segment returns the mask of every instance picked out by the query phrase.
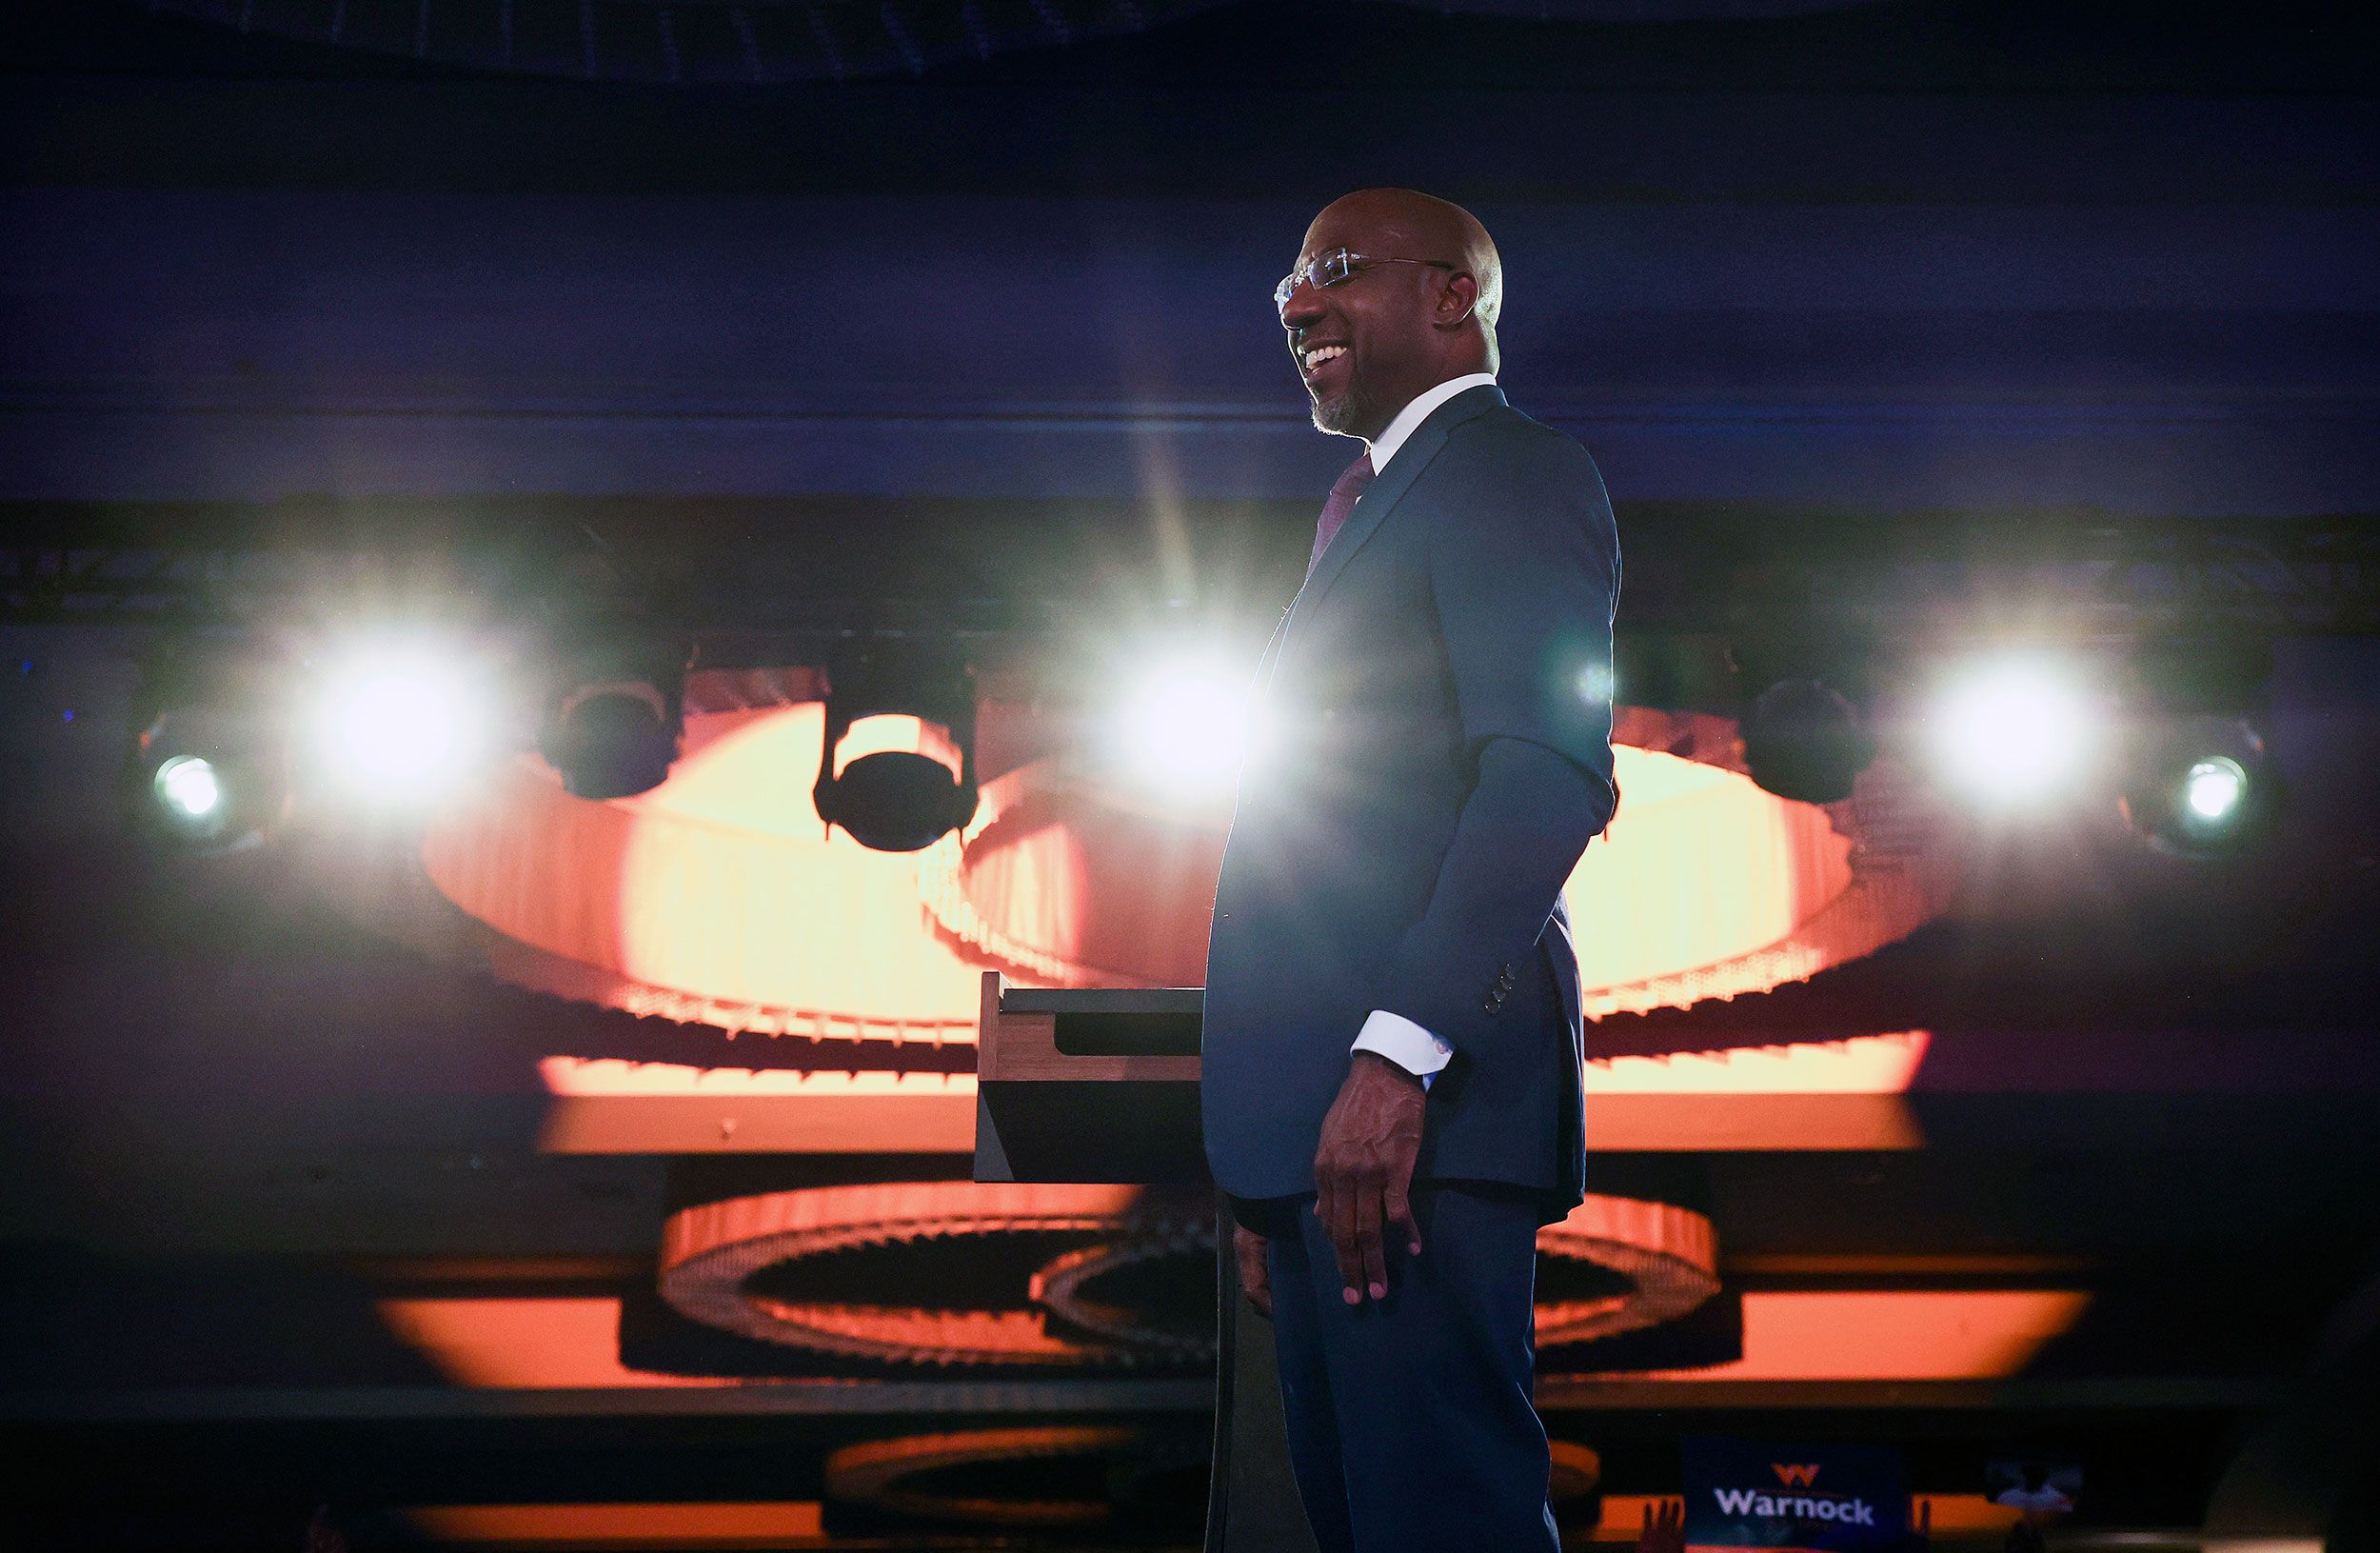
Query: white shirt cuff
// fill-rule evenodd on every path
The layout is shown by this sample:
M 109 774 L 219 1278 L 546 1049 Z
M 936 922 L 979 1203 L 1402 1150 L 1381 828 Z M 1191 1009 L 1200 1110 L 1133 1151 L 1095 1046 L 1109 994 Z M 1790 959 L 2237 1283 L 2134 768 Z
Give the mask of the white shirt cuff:
M 1349 1049 L 1370 1051 L 1420 1077 L 1426 1091 L 1438 1071 L 1451 1061 L 1452 1047 L 1414 1022 L 1385 1010 L 1373 1010 Z

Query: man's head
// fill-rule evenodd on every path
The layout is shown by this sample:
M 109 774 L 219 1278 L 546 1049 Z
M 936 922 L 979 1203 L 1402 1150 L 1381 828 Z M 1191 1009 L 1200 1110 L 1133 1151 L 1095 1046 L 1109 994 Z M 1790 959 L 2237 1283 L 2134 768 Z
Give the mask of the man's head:
M 1476 217 L 1448 202 L 1409 189 L 1375 189 L 1349 193 L 1326 207 L 1309 227 L 1292 276 L 1296 283 L 1280 313 L 1287 339 L 1313 404 L 1313 422 L 1324 431 L 1371 439 L 1413 398 L 1451 377 L 1497 368 L 1496 323 L 1501 301 L 1500 263 L 1493 241 Z M 1319 286 L 1305 278 L 1307 267 L 1340 249 L 1359 257 L 1343 281 Z

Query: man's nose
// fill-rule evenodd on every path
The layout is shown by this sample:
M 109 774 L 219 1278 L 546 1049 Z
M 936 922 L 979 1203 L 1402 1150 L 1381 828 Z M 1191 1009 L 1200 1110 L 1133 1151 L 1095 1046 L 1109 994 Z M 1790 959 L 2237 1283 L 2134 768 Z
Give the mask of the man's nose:
M 1298 329 L 1309 327 L 1321 318 L 1326 310 L 1318 289 L 1301 278 L 1280 308 L 1281 322 L 1286 329 Z

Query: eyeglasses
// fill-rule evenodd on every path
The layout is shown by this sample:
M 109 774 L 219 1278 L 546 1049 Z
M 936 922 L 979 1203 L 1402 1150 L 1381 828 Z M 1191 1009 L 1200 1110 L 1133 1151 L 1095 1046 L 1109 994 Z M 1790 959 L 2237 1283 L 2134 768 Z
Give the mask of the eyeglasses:
M 1285 311 L 1288 303 L 1300 282 L 1318 289 L 1342 284 L 1368 266 L 1392 263 L 1414 264 L 1454 271 L 1458 267 L 1448 262 L 1392 257 L 1376 257 L 1358 254 L 1342 248 L 1319 255 L 1279 281 L 1274 292 L 1278 311 Z

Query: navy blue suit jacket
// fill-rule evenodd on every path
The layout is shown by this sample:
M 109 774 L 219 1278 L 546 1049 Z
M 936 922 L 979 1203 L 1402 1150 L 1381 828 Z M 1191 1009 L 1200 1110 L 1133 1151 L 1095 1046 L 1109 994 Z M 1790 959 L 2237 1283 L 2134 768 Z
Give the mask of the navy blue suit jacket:
M 1459 392 L 1426 418 L 1365 493 L 1295 601 L 1259 672 L 1259 733 L 1243 774 L 1218 889 L 1207 966 L 1201 1084 L 1205 1145 L 1215 1181 L 1234 1196 L 1260 1199 L 1310 1191 L 1321 1122 L 1348 1072 L 1350 1043 L 1376 1007 L 1410 1018 L 1455 1049 L 1430 1091 L 1417 1179 L 1497 1180 L 1538 1190 L 1548 1223 L 1580 1201 L 1583 1170 L 1579 982 L 1560 886 L 1616 806 L 1610 741 L 1611 632 L 1619 568 L 1615 521 L 1597 470 L 1579 444 L 1511 408 L 1497 387 Z

